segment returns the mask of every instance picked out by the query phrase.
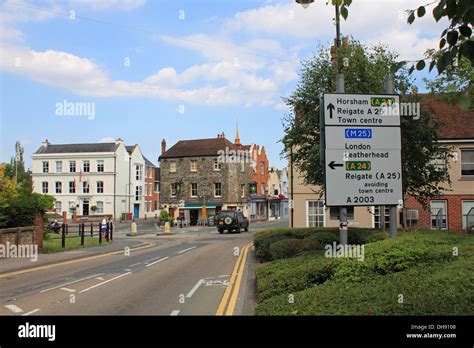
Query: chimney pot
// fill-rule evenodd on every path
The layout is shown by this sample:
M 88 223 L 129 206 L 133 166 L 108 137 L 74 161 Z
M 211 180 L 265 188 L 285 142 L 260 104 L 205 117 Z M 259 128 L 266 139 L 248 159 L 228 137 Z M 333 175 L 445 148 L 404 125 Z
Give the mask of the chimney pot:
M 162 147 L 162 154 L 161 152 L 162 156 L 166 151 L 166 140 L 163 138 L 161 145 Z

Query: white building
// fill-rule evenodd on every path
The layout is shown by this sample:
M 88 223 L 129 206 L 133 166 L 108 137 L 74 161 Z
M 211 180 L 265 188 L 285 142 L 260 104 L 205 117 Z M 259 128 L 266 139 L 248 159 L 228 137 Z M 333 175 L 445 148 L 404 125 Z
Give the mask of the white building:
M 55 207 L 57 213 L 67 212 L 70 218 L 75 208 L 77 216 L 86 216 L 96 214 L 106 214 L 111 215 L 116 219 L 120 218 L 123 213 L 132 213 L 135 218 L 143 217 L 145 212 L 144 199 L 145 161 L 138 145 L 130 146 L 125 146 L 122 139 L 118 139 L 113 143 L 65 144 L 50 144 L 47 139 L 32 156 L 32 167 L 33 191 L 54 196 L 56 200 Z

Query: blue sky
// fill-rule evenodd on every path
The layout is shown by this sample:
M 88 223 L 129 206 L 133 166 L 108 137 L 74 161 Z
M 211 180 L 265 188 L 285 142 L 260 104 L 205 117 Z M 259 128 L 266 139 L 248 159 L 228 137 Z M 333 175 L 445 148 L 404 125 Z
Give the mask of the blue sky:
M 306 10 L 291 1 L 230 0 L 226 1 L 126 0 L 93 1 L 81 0 L 10 0 L 1 2 L 0 61 L 0 128 L 0 161 L 8 161 L 13 153 L 15 141 L 20 140 L 24 147 L 28 166 L 32 154 L 46 137 L 53 144 L 107 141 L 121 136 L 127 144 L 139 144 L 145 156 L 156 163 L 161 147 L 161 138 L 167 138 L 168 148 L 178 140 L 213 137 L 223 131 L 231 141 L 238 122 L 241 142 L 265 145 L 271 166 L 284 167 L 287 163 L 280 156 L 283 132 L 281 120 L 287 111 L 281 100 L 295 88 L 301 60 L 309 57 L 318 45 L 329 45 L 334 35 L 333 8 L 318 0 Z M 342 23 L 342 32 L 368 44 L 384 42 L 402 58 L 411 60 L 421 57 L 426 48 L 435 47 L 442 27 L 429 16 L 408 27 L 404 10 L 419 5 L 411 0 L 356 0 L 351 7 L 348 21 Z M 94 103 L 96 117 L 56 115 L 56 104 L 64 101 Z M 421 89 L 424 72 L 416 75 Z

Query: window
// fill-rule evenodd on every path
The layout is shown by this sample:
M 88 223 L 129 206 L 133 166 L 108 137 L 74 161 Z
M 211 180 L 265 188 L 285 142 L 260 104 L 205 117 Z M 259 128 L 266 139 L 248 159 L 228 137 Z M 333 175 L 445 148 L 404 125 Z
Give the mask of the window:
M 160 190 L 159 186 L 159 182 L 155 182 L 154 185 L 154 191 L 158 193 Z
M 101 201 L 97 201 L 96 206 L 97 208 L 96 213 L 99 214 L 103 214 L 104 212 L 104 203 Z
M 314 200 L 309 200 L 311 201 L 307 201 L 307 227 L 324 227 L 324 205 L 323 201 L 319 200 L 318 201 Z
M 135 199 L 136 201 L 140 201 L 142 197 L 143 191 L 143 190 L 142 186 L 136 186 Z
M 102 160 L 97 160 L 97 172 L 104 172 L 104 161 Z
M 56 173 L 62 173 L 62 161 L 56 161 Z
M 330 207 L 330 220 L 339 220 L 340 218 L 340 207 Z M 352 206 L 348 206 L 347 208 L 346 206 L 347 212 L 347 219 L 350 220 L 354 220 L 354 207 Z
M 176 161 L 170 161 L 170 172 L 176 172 Z
M 378 229 L 382 229 L 391 227 L 390 226 L 390 207 L 388 206 L 375 206 L 374 209 L 374 227 Z
M 177 183 L 173 183 L 172 185 L 171 183 L 171 189 L 170 196 L 172 197 L 176 197 L 177 195 Z
M 245 184 L 241 184 L 241 197 L 244 198 L 245 196 L 245 186 L 246 186 Z
M 197 161 L 195 160 L 191 160 L 190 164 L 190 168 L 191 172 L 197 172 Z
M 220 171 L 222 167 L 221 164 L 222 164 L 217 158 L 215 159 L 214 160 L 214 171 Z
M 62 192 L 62 183 L 60 182 L 56 182 L 55 185 L 55 190 L 56 194 L 61 194 Z
M 464 176 L 474 176 L 474 149 L 461 149 L 461 175 Z
M 102 181 L 97 181 L 97 193 L 104 193 L 104 182 Z
M 214 186 L 214 196 L 217 197 L 221 197 L 222 193 L 221 183 L 215 183 Z
M 442 200 L 438 201 L 432 201 L 430 202 L 431 224 L 431 228 L 434 229 L 447 229 L 447 202 Z
M 191 186 L 191 197 L 197 197 L 198 195 L 198 187 L 197 183 L 192 183 Z
M 47 194 L 48 192 L 48 182 L 42 182 L 42 192 L 43 194 Z
M 261 162 L 260 169 L 261 167 L 261 174 L 264 175 L 265 173 L 265 166 L 264 162 Z
M 56 201 L 55 204 L 55 212 L 58 214 L 62 214 L 62 205 L 61 201 Z
M 73 181 L 69 181 L 69 193 L 75 193 L 75 182 Z
M 462 226 L 463 230 L 466 230 L 471 231 L 474 227 L 474 201 L 463 201 L 462 204 Z
M 85 181 L 84 180 L 82 187 L 83 185 L 83 193 L 89 193 L 89 183 Z
M 265 194 L 265 184 L 263 183 L 261 183 L 260 188 L 260 192 L 261 190 L 260 194 Z
M 158 210 L 158 201 L 154 201 L 154 209 L 155 211 Z
M 47 161 L 43 161 L 42 163 L 43 169 L 43 173 L 49 173 L 49 162 Z
M 136 165 L 136 180 L 137 180 L 141 181 L 143 176 L 142 169 L 143 171 L 142 165 L 138 165 L 140 164 Z
M 84 160 L 83 163 L 83 172 L 90 172 L 90 161 L 88 160 Z
M 69 172 L 73 173 L 76 172 L 76 161 L 69 161 Z

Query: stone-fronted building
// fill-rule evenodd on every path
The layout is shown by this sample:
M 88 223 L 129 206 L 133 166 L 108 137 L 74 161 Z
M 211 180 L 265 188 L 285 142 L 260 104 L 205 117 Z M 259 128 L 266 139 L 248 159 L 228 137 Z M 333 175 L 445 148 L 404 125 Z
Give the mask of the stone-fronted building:
M 172 217 L 182 217 L 192 224 L 205 220 L 209 215 L 215 215 L 218 211 L 235 209 L 243 211 L 244 215 L 248 216 L 248 202 L 250 190 L 250 163 L 245 158 L 241 158 L 240 154 L 241 148 L 237 145 L 226 139 L 223 133 L 214 138 L 190 140 L 180 140 L 167 151 L 165 139 L 162 143 L 162 154 L 159 158 L 160 166 L 160 208 L 167 210 Z

